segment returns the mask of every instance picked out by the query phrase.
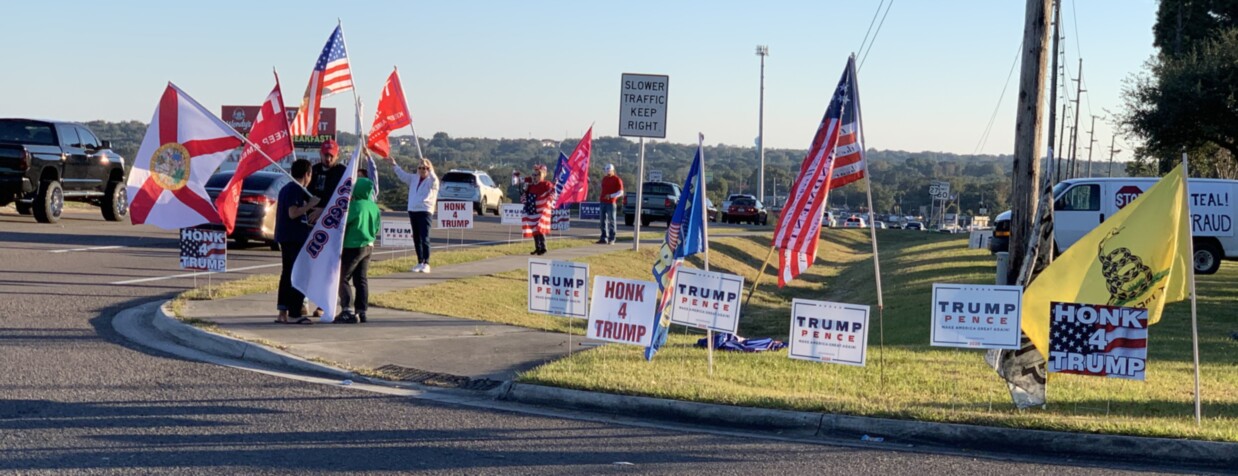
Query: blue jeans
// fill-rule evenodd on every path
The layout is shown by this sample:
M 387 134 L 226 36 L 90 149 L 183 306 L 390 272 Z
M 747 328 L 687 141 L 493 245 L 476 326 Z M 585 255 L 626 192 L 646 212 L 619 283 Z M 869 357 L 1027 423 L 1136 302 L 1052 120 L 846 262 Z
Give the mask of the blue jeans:
M 614 203 L 606 203 L 604 202 L 600 204 L 600 225 L 601 236 L 599 240 L 603 240 L 609 242 L 615 241 L 616 231 L 616 211 Z
M 413 232 L 415 250 L 418 260 L 418 264 L 428 264 L 430 258 L 431 250 L 429 234 L 431 227 L 431 214 L 428 212 L 418 212 L 408 211 Z

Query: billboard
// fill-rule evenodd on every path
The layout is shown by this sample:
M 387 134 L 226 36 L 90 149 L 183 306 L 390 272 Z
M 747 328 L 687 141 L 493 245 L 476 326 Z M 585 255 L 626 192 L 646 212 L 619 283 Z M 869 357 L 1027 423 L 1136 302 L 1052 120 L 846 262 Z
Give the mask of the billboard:
M 317 135 L 309 136 L 293 136 L 294 147 L 316 149 L 328 139 L 336 139 L 336 108 L 322 108 Z M 221 109 L 220 117 L 230 126 L 243 135 L 247 136 L 260 109 L 260 105 L 249 106 L 235 105 L 223 105 Z M 285 108 L 290 122 L 294 118 L 298 108 Z

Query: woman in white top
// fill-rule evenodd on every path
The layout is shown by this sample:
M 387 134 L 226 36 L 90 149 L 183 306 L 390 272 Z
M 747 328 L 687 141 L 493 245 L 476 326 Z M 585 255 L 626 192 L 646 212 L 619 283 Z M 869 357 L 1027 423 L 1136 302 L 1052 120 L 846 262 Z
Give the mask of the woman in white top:
M 414 238 L 414 242 L 418 263 L 411 271 L 416 272 L 429 273 L 431 269 L 429 263 L 431 248 L 429 234 L 431 227 L 432 215 L 435 211 L 439 186 L 439 182 L 430 160 L 422 158 L 417 168 L 417 173 L 411 174 L 402 170 L 392 157 L 385 158 L 393 167 L 400 180 L 409 186 L 407 210 L 409 214 Z

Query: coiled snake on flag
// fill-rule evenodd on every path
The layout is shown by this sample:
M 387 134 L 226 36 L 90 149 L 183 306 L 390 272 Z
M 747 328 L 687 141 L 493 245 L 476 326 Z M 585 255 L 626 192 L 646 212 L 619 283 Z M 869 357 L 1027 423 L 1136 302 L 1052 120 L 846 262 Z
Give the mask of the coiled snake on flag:
M 1098 253 L 1102 266 L 1101 272 L 1105 279 L 1107 287 L 1111 295 L 1108 305 L 1121 305 L 1131 301 L 1145 293 L 1152 284 L 1154 278 L 1151 268 L 1147 265 L 1127 247 L 1119 247 L 1107 253 L 1103 250 L 1105 243 L 1110 239 L 1116 236 L 1122 231 L 1123 226 L 1113 230 L 1098 243 Z

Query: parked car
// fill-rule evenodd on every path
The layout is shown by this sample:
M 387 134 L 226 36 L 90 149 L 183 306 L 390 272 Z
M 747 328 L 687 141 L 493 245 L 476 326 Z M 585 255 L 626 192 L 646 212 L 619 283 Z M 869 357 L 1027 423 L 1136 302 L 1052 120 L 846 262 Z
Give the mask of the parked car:
M 756 225 L 756 224 L 765 225 L 768 223 L 768 212 L 763 204 L 758 200 L 751 198 L 737 198 L 731 202 L 724 215 L 724 223 L 741 223 L 745 222 Z
M 845 220 L 842 226 L 844 228 L 867 228 L 867 222 L 861 217 L 857 215 L 852 215 Z
M 908 230 L 921 231 L 925 231 L 926 229 L 925 225 L 921 222 L 915 221 L 908 221 L 903 227 L 903 229 Z
M 1006 211 L 997 215 L 994 221 L 994 231 L 989 243 L 990 252 L 995 253 L 1008 251 L 1009 241 L 1011 234 L 1011 211 Z
M 54 223 L 59 221 L 66 200 L 92 203 L 100 207 L 104 218 L 109 221 L 119 221 L 127 214 L 128 206 L 125 178 L 124 159 L 110 150 L 110 141 L 98 139 L 86 126 L 77 123 L 9 118 L 0 120 L 0 207 L 16 202 L 17 211 L 24 215 L 32 214 L 39 223 Z
M 838 226 L 837 218 L 835 213 L 831 211 L 826 211 L 824 215 L 823 221 L 823 225 L 829 228 L 834 228 Z
M 873 223 L 874 228 L 881 229 L 887 229 L 889 228 L 886 222 L 881 221 L 877 221 Z
M 229 236 L 239 246 L 244 247 L 251 241 L 263 241 L 273 250 L 279 250 L 278 244 L 274 240 L 274 231 L 278 196 L 281 189 L 292 180 L 287 174 L 276 172 L 259 171 L 245 178 L 242 184 L 242 191 L 239 199 L 234 230 Z M 205 188 L 212 201 L 216 199 L 233 176 L 234 171 L 217 172 L 209 178 Z
M 492 211 L 496 216 L 500 214 L 500 209 L 504 199 L 504 193 L 485 171 L 454 169 L 442 175 L 438 199 L 448 201 L 467 201 L 472 202 L 475 213 L 482 215 L 487 211 Z
M 735 200 L 742 199 L 749 199 L 756 200 L 755 195 L 747 194 L 731 194 L 723 201 L 721 209 L 722 213 L 718 220 L 726 224 L 728 221 L 727 211 Z

